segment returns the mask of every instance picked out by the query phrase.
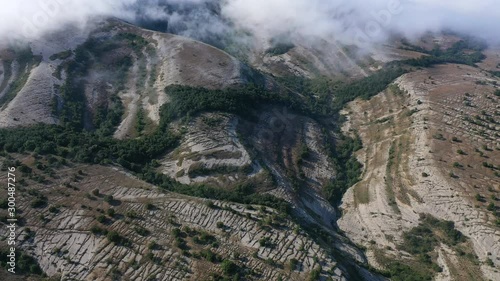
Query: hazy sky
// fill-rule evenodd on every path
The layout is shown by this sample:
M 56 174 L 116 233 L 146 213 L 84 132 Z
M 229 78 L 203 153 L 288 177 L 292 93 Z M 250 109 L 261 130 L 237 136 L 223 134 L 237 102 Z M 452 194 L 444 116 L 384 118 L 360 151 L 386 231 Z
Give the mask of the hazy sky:
M 408 36 L 416 36 L 428 30 L 437 31 L 445 28 L 468 33 L 495 41 L 500 43 L 500 9 L 496 0 L 400 0 L 351 0 L 347 1 L 337 0 L 222 0 L 222 15 L 240 27 L 251 31 L 259 37 L 268 38 L 281 35 L 300 36 L 318 36 L 358 42 L 383 40 L 392 32 L 402 33 Z M 215 0 L 14 0 L 0 0 L 0 37 L 4 40 L 9 36 L 15 35 L 27 38 L 35 37 L 46 31 L 57 28 L 68 22 L 75 22 L 83 25 L 89 16 L 114 16 L 132 20 L 138 4 L 148 16 L 158 19 L 166 19 L 184 21 L 183 17 L 173 11 L 165 11 L 157 7 L 158 2 L 197 4 Z M 206 15 L 198 17 L 189 17 L 189 21 L 195 21 L 199 18 L 207 19 Z M 211 24 L 223 24 L 216 18 Z M 186 26 L 200 27 L 200 23 Z M 201 26 L 211 28 L 202 22 Z

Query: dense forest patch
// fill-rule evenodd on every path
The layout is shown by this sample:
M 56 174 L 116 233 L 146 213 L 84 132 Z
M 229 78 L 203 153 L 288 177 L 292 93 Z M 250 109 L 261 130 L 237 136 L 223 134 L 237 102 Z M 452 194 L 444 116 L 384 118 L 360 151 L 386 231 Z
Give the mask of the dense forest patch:
M 437 256 L 436 249 L 442 244 L 449 246 L 468 259 L 477 262 L 477 259 L 466 245 L 468 238 L 459 231 L 455 229 L 454 223 L 450 221 L 440 220 L 430 215 L 425 214 L 421 214 L 419 225 L 411 229 L 403 234 L 403 240 L 401 244 L 398 248 L 413 255 L 414 258 L 410 259 L 406 258 L 402 259 L 398 259 L 390 258 L 381 254 L 377 254 L 377 260 L 383 264 L 386 268 L 383 274 L 393 280 L 412 280 L 416 281 L 433 280 L 434 275 L 442 271 L 442 268 L 436 262 Z
M 408 43 L 406 44 L 407 48 L 429 55 L 424 57 L 402 61 L 402 63 L 418 67 L 429 67 L 433 65 L 447 63 L 451 63 L 464 64 L 473 66 L 487 57 L 482 53 L 486 48 L 486 44 L 471 38 L 467 38 L 457 42 L 451 47 L 445 50 L 437 47 L 429 51 L 417 46 L 414 46 Z

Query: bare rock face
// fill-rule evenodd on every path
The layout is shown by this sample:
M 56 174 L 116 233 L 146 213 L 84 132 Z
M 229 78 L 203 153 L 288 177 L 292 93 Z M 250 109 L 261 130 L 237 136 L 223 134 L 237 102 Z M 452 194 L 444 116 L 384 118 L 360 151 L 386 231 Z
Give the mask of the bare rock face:
M 0 79 L 0 97 L 5 99 L 0 108 L 0 128 L 32 125 L 37 123 L 56 124 L 60 121 L 53 113 L 53 102 L 58 93 L 57 89 L 63 82 L 53 75 L 62 61 L 58 59 L 50 59 L 50 57 L 61 52 L 74 49 L 87 40 L 88 32 L 72 26 L 68 26 L 62 30 L 48 34 L 42 38 L 33 41 L 25 45 L 9 47 L 0 47 L 1 74 Z M 17 53 L 23 53 L 23 57 L 19 57 Z M 29 54 L 24 49 L 29 49 Z
M 248 152 L 240 141 L 237 133 L 238 119 L 236 116 L 213 113 L 208 114 L 203 114 L 187 124 L 182 126 L 181 130 L 186 130 L 182 144 L 176 149 L 167 155 L 163 161 L 161 168 L 162 172 L 182 183 L 188 184 L 200 182 L 212 182 L 221 186 L 229 184 L 256 176 L 263 171 L 258 164 L 253 162 Z
M 224 274 L 219 263 L 224 259 L 234 260 L 245 274 L 256 280 L 287 278 L 291 280 L 306 280 L 315 269 L 323 277 L 329 276 L 334 280 L 346 280 L 349 271 L 337 264 L 334 256 L 297 225 L 271 209 L 220 202 L 209 204 L 205 201 L 164 192 L 117 170 L 99 166 L 77 166 L 83 172 L 77 173 L 73 167 L 65 166 L 58 176 L 41 185 L 29 178 L 21 206 L 26 217 L 22 248 L 38 260 L 42 269 L 50 276 L 79 280 L 111 280 L 121 274 L 132 280 L 198 280 L 208 274 Z M 30 56 L 39 60 L 23 68 L 19 60 L 2 56 L 1 81 L 2 93 L 12 95 L 0 109 L 0 127 L 30 126 L 37 123 L 60 124 L 57 112 L 65 106 L 64 91 L 72 81 L 82 84 L 78 89 L 84 101 L 84 127 L 94 129 L 94 122 L 101 108 L 111 108 L 120 101 L 125 109 L 114 137 L 119 139 L 136 138 L 153 130 L 159 124 L 159 108 L 170 100 L 164 87 L 175 84 L 216 89 L 248 83 L 247 68 L 231 56 L 210 46 L 183 37 L 144 30 L 115 20 L 107 20 L 94 24 L 91 30 L 76 32 L 72 38 L 67 31 L 51 35 L 51 42 L 33 42 Z M 234 115 L 213 113 L 200 114 L 186 124 L 180 123 L 175 129 L 184 134 L 181 145 L 162 159 L 159 170 L 182 183 L 190 184 L 205 183 L 225 188 L 247 183 L 253 184 L 258 192 L 273 194 L 294 204 L 294 212 L 311 225 L 316 225 L 334 236 L 336 211 L 322 193 L 323 185 L 335 178 L 335 171 L 325 152 L 321 126 L 310 118 L 295 115 L 282 108 L 269 107 L 258 113 L 255 120 L 244 120 Z M 334 246 L 362 260 L 358 251 L 339 236 Z M 44 206 L 31 206 L 41 193 L 47 200 Z M 75 61 L 86 69 L 77 74 L 71 73 Z M 368 280 L 379 280 L 366 270 L 360 269 Z M 139 117 L 146 123 L 142 131 L 136 129 Z M 19 156 L 29 166 L 36 160 L 26 160 Z M 6 91 L 19 87 L 18 91 Z
M 500 158 L 498 150 L 488 148 L 499 147 L 495 124 L 499 116 L 481 117 L 481 112 L 496 112 L 498 97 L 492 96 L 497 79 L 476 68 L 454 65 L 444 65 L 407 74 L 399 79 L 386 91 L 367 101 L 354 101 L 345 112 L 349 119 L 345 129 L 355 129 L 361 136 L 364 146 L 358 157 L 365 167 L 362 180 L 346 193 L 342 207 L 344 215 L 339 221 L 339 225 L 354 242 L 366 245 L 371 262 L 376 265 L 381 263 L 380 252 L 397 257 L 406 256 L 399 246 L 405 241 L 401 235 L 421 223 L 419 214 L 429 214 L 440 219 L 454 222 L 454 227 L 470 239 L 469 249 L 478 257 L 476 262 L 465 259 L 458 249 L 442 245 L 438 249 L 439 256 L 438 261 L 444 271 L 435 276 L 439 280 L 495 280 L 499 278 L 500 233 L 490 210 L 486 205 L 497 196 L 499 188 L 498 176 L 482 162 Z M 388 105 L 381 108 L 378 104 Z
M 20 248 L 37 259 L 42 269 L 47 275 L 64 279 L 89 280 L 113 280 L 118 276 L 132 280 L 199 280 L 213 274 L 225 275 L 220 263 L 224 260 L 231 260 L 249 280 L 277 280 L 281 277 L 290 280 L 306 280 L 314 269 L 321 267 L 320 274 L 325 279 L 327 275 L 334 280 L 348 280 L 348 275 L 332 254 L 326 251 L 294 223 L 271 208 L 197 199 L 163 191 L 139 180 L 118 169 L 101 166 L 75 166 L 57 169 L 57 179 L 52 178 L 45 184 L 36 183 L 26 178 L 26 185 L 19 185 L 19 208 L 23 210 L 24 225 L 20 230 Z M 45 206 L 34 206 L 33 201 L 44 196 L 48 199 Z M 379 280 L 366 272 L 366 280 Z M 30 158 L 22 158 L 24 163 L 30 163 Z M 32 173 L 41 173 L 35 168 Z M 74 198 L 81 198 L 77 203 Z M 5 235 L 3 227 L 1 235 Z
M 324 77 L 334 77 L 338 79 L 352 79 L 361 78 L 377 71 L 382 68 L 383 64 L 392 61 L 421 57 L 423 54 L 418 52 L 402 48 L 402 43 L 396 40 L 387 44 L 361 49 L 360 46 L 351 45 L 347 45 L 332 39 L 327 40 L 318 38 L 314 39 L 310 37 L 306 38 L 295 38 L 294 43 L 278 43 L 273 45 L 265 40 L 260 40 L 256 43 L 257 49 L 250 53 L 249 58 L 250 64 L 254 67 L 268 73 L 278 76 L 290 77 L 295 76 L 311 78 Z
M 174 35 L 141 30 L 134 26 L 119 24 L 114 27 L 114 32 L 132 32 L 140 35 L 151 43 L 152 48 L 145 51 L 135 59 L 130 76 L 130 84 L 121 96 L 125 104 L 129 105 L 125 119 L 117 132 L 117 137 L 123 138 L 123 133 L 131 130 L 131 126 L 127 124 L 128 120 L 136 118 L 138 108 L 145 111 L 147 117 L 157 124 L 159 120 L 159 108 L 169 100 L 163 89 L 170 85 L 182 85 L 212 89 L 218 89 L 241 84 L 246 81 L 242 75 L 242 64 L 234 58 L 220 50 L 206 44 L 183 37 Z
M 59 121 L 52 115 L 51 108 L 51 104 L 53 97 L 54 79 L 51 74 L 52 73 L 50 64 L 43 62 L 31 69 L 26 70 L 29 74 L 25 85 L 17 94 L 8 105 L 4 106 L 0 113 L 0 127 L 9 127 L 24 126 L 41 122 L 48 124 L 55 124 Z
M 162 161 L 158 170 L 184 184 L 206 183 L 226 188 L 240 184 L 251 183 L 261 192 L 267 192 L 294 204 L 299 204 L 298 210 L 302 216 L 333 230 L 336 217 L 335 209 L 322 193 L 324 185 L 335 178 L 335 171 L 325 150 L 321 126 L 313 120 L 293 113 L 284 108 L 272 107 L 259 112 L 254 121 L 239 118 L 233 115 L 213 113 L 202 114 L 185 124 L 175 125 L 177 131 L 184 131 L 181 145 L 167 155 Z M 300 192 L 304 196 L 297 196 Z
M 90 65 L 84 76 L 74 77 L 74 81 L 84 81 L 87 116 L 95 115 L 99 107 L 107 104 L 111 95 L 116 91 L 126 109 L 120 125 L 115 133 L 115 137 L 120 139 L 134 137 L 138 134 L 134 128 L 138 114 L 144 114 L 154 125 L 159 123 L 159 109 L 169 99 L 164 90 L 166 86 L 174 84 L 216 89 L 244 83 L 245 79 L 242 75 L 242 64 L 234 58 L 220 50 L 205 44 L 184 37 L 145 30 L 116 20 L 95 20 L 85 31 L 70 26 L 63 30 L 49 34 L 45 38 L 30 43 L 32 56 L 40 56 L 41 63 L 20 69 L 18 61 L 9 57 L 9 50 L 1 51 L 0 56 L 2 64 L 0 71 L 0 97 L 5 95 L 10 89 L 12 97 L 3 104 L 0 111 L 0 127 L 24 126 L 39 123 L 53 124 L 59 122 L 54 103 L 58 100 L 63 107 L 59 90 L 66 82 L 68 61 L 76 59 L 74 52 L 89 40 L 109 40 L 105 44 L 112 44 L 110 40 L 116 40 L 112 51 L 100 51 L 99 63 Z M 144 40 L 144 46 L 137 50 L 130 46 L 120 46 L 119 40 L 130 40 L 125 36 L 135 36 L 136 40 Z M 113 65 L 130 57 L 132 65 L 118 77 L 114 77 L 112 72 L 117 72 Z M 87 121 L 87 126 L 91 126 L 91 121 Z
M 498 79 L 487 72 L 496 70 L 495 53 L 489 53 L 487 59 L 477 67 L 450 64 L 416 70 L 399 78 L 386 90 L 369 100 L 354 100 L 342 113 L 349 119 L 342 131 L 348 135 L 360 135 L 364 148 L 355 155 L 364 167 L 361 181 L 350 188 L 341 200 L 340 213 L 330 202 L 324 187 L 336 180 L 337 172 L 328 148 L 335 143 L 334 119 L 317 120 L 276 105 L 262 105 L 245 117 L 224 113 L 202 113 L 172 122 L 167 125 L 180 136 L 180 145 L 159 158 L 157 171 L 192 189 L 208 185 L 227 191 L 250 185 L 254 193 L 275 195 L 291 204 L 293 217 L 268 207 L 207 200 L 165 191 L 138 179 L 117 167 L 64 163 L 57 168 L 57 176 L 39 168 L 39 162 L 50 161 L 39 155 L 13 155 L 15 159 L 34 170 L 21 174 L 19 205 L 23 218 L 20 249 L 35 257 L 46 274 L 60 280 L 114 280 L 121 276 L 126 280 L 199 280 L 207 278 L 245 276 L 246 280 L 305 280 L 317 275 L 320 280 L 385 280 L 354 264 L 368 262 L 379 270 L 396 261 L 432 268 L 435 280 L 500 280 L 500 238 L 498 208 L 500 145 Z M 160 108 L 171 100 L 164 88 L 175 85 L 221 89 L 250 84 L 249 68 L 223 51 L 184 37 L 145 30 L 116 20 L 98 20 L 87 30 L 68 29 L 47 36 L 45 40 L 32 42 L 30 52 L 8 49 L 0 51 L 0 128 L 63 123 L 60 113 L 68 101 L 68 88 L 74 82 L 79 83 L 85 129 L 97 129 L 102 110 L 116 114 L 118 121 L 107 128 L 116 139 L 139 139 L 154 131 L 160 123 Z M 424 54 L 385 46 L 353 61 L 348 54 L 359 50 L 336 45 L 332 42 L 318 42 L 316 46 L 294 45 L 284 52 L 252 54 L 250 62 L 253 66 L 277 76 L 293 74 L 308 78 L 324 75 L 337 78 L 358 78 L 382 68 L 382 62 L 418 57 Z M 409 249 L 409 235 L 412 231 L 438 237 L 432 249 L 423 253 Z M 463 239 L 446 241 L 450 234 Z M 71 72 L 74 67 L 85 69 L 76 74 Z M 8 235 L 2 227 L 0 237 Z M 315 229 L 300 229 L 302 224 Z

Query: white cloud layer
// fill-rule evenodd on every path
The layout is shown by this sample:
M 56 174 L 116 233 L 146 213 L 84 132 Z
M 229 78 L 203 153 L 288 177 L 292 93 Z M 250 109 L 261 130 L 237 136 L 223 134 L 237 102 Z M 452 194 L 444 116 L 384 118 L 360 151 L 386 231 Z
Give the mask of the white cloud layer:
M 342 40 L 358 41 L 373 41 L 384 40 L 392 33 L 400 33 L 410 37 L 415 37 L 427 31 L 440 31 L 444 29 L 449 29 L 474 35 L 493 41 L 500 41 L 500 10 L 498 0 L 480 0 L 476 1 L 462 0 L 353 0 L 346 1 L 335 0 L 229 0 L 223 8 L 224 14 L 228 16 L 243 27 L 271 37 L 281 33 L 291 32 L 301 36 L 308 35 L 328 36 Z
M 426 31 L 437 31 L 449 29 L 474 35 L 496 42 L 500 42 L 500 9 L 496 0 L 480 0 L 476 1 L 460 0 L 336 0 L 174 0 L 0 0 L 0 40 L 15 36 L 29 39 L 51 30 L 56 29 L 67 23 L 75 23 L 83 25 L 90 16 L 112 16 L 133 20 L 138 6 L 146 17 L 181 22 L 185 21 L 188 36 L 191 32 L 226 32 L 229 27 L 225 22 L 215 17 L 213 12 L 197 12 L 196 16 L 188 16 L 157 6 L 162 3 L 178 5 L 202 5 L 208 2 L 218 2 L 222 16 L 240 27 L 250 31 L 257 36 L 267 39 L 284 35 L 302 37 L 315 36 L 332 38 L 348 42 L 360 42 L 383 41 L 393 32 L 401 33 L 409 37 L 415 37 Z

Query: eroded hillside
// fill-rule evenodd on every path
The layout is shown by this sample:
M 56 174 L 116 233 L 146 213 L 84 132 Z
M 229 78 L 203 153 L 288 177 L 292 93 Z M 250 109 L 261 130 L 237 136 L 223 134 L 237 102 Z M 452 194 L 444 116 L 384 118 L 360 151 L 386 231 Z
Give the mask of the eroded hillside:
M 461 40 L 458 36 L 429 37 L 415 43 L 399 41 L 372 49 L 374 53 L 362 53 L 354 46 L 349 47 L 321 41 L 314 45 L 267 45 L 261 53 L 251 53 L 249 63 L 265 73 L 258 72 L 221 50 L 187 38 L 145 30 L 116 20 L 96 21 L 87 32 L 68 30 L 48 36 L 46 42 L 34 42 L 30 49 L 8 48 L 0 53 L 0 145 L 3 167 L 18 166 L 21 233 L 21 249 L 35 259 L 41 267 L 28 268 L 31 273 L 45 272 L 49 277 L 65 280 L 301 280 L 401 280 L 413 275 L 416 280 L 496 280 L 499 275 L 498 195 L 499 181 L 498 54 L 469 38 Z
M 333 230 L 333 220 L 336 216 L 334 209 L 322 193 L 323 188 L 334 178 L 335 170 L 327 154 L 324 140 L 325 136 L 319 124 L 309 118 L 289 112 L 283 107 L 269 107 L 266 111 L 259 111 L 259 119 L 254 121 L 239 118 L 233 115 L 203 114 L 179 128 L 187 131 L 183 137 L 181 145 L 166 156 L 161 163 L 160 171 L 178 181 L 187 184 L 200 183 L 211 184 L 225 189 L 242 183 L 251 182 L 257 185 L 260 192 L 269 192 L 298 206 L 298 210 L 312 221 L 318 221 Z M 298 192 L 303 196 L 295 196 Z
M 1 127 L 24 126 L 38 123 L 57 124 L 72 122 L 65 120 L 79 118 L 72 112 L 67 112 L 67 107 L 74 107 L 73 111 L 84 111 L 84 127 L 89 128 L 102 126 L 103 119 L 113 119 L 119 124 L 114 137 L 121 138 L 136 137 L 159 122 L 159 108 L 169 99 L 164 93 L 165 87 L 172 84 L 221 88 L 237 84 L 245 83 L 249 76 L 245 76 L 245 67 L 235 59 L 214 47 L 183 37 L 149 31 L 115 20 L 107 20 L 94 23 L 91 31 L 86 33 L 82 31 L 70 29 L 47 35 L 46 41 L 34 42 L 31 47 L 33 51 L 25 50 L 6 49 L 1 56 L 2 67 L 0 79 L 0 92 L 2 107 L 0 114 L 0 123 Z M 76 102 L 85 103 L 84 109 L 72 104 Z M 115 116 L 106 116 L 110 110 Z M 123 104 L 123 111 L 119 108 Z
M 95 165 L 83 165 L 68 163 L 59 158 L 34 157 L 18 155 L 15 159 L 3 160 L 4 166 L 17 163 L 19 183 L 18 188 L 21 225 L 18 248 L 37 259 L 40 267 L 47 275 L 65 280 L 116 280 L 120 275 L 126 280 L 211 280 L 224 276 L 241 280 L 305 280 L 311 276 L 328 276 L 333 280 L 348 280 L 348 273 L 332 254 L 316 242 L 299 226 L 279 211 L 268 207 L 251 204 L 245 205 L 227 202 L 199 199 L 165 191 L 137 179 L 121 169 Z M 1 210 L 3 218 L 5 211 Z
M 383 267 L 388 265 L 388 259 L 414 259 L 413 266 L 420 266 L 423 273 L 427 271 L 431 263 L 436 263 L 441 269 L 435 272 L 438 280 L 496 280 L 499 276 L 500 235 L 498 213 L 499 172 L 499 101 L 497 85 L 499 79 L 480 69 L 461 65 L 448 64 L 416 71 L 405 75 L 395 81 L 387 90 L 368 101 L 356 101 L 350 104 L 345 112 L 349 119 L 344 131 L 356 132 L 362 139 L 364 147 L 358 154 L 358 159 L 365 165 L 362 180 L 350 189 L 344 198 L 343 216 L 339 221 L 340 228 L 357 243 L 364 245 L 372 263 Z M 425 227 L 433 231 L 427 235 L 441 237 L 435 246 L 421 254 L 431 255 L 428 261 L 413 256 L 420 251 L 412 243 L 430 243 L 410 240 L 411 231 Z M 443 238 L 437 223 L 431 226 L 425 226 L 426 220 L 420 214 L 429 214 L 441 220 L 450 221 L 468 240 L 451 242 Z

